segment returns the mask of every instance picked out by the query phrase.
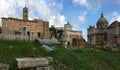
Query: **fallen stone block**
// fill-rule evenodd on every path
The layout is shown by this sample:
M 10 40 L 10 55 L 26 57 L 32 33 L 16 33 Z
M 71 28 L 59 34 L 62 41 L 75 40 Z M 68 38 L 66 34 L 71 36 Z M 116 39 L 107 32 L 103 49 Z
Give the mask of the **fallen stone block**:
M 34 41 L 37 43 L 41 44 L 41 45 L 45 44 L 51 46 L 61 44 L 58 40 L 54 38 L 50 39 L 42 39 L 38 38 Z
M 46 51 L 49 52 L 54 51 L 54 49 L 46 45 L 42 45 L 41 48 L 42 48 Z
M 36 67 L 47 66 L 49 65 L 48 59 L 44 58 L 16 58 L 16 59 L 18 63 L 18 68 L 31 68 L 34 67 L 32 68 Z

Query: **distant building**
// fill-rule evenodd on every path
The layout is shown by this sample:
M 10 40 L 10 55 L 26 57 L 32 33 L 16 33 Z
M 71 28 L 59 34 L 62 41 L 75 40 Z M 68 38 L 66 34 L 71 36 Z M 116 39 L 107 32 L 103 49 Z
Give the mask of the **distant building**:
M 120 22 L 114 21 L 116 22 L 114 22 L 110 25 L 108 27 L 108 22 L 105 18 L 103 12 L 98 20 L 96 26 L 98 27 L 90 26 L 89 27 L 87 31 L 88 31 L 88 42 L 89 44 L 93 44 L 97 45 L 104 46 L 108 44 L 119 43 L 120 45 Z M 114 41 L 115 39 L 116 41 L 117 42 Z
M 59 30 L 63 30 L 63 36 L 59 39 L 57 40 L 64 41 L 65 44 L 67 45 L 80 46 L 84 46 L 85 45 L 85 41 L 82 36 L 82 32 L 80 31 L 72 30 L 72 26 L 68 23 L 63 26 L 65 27 L 56 27 L 57 32 Z M 59 38 L 59 37 L 58 36 L 58 38 Z
M 49 23 L 50 22 L 39 19 L 29 20 L 28 17 L 28 12 L 29 12 L 27 7 L 24 7 L 23 10 L 23 19 L 8 17 L 9 18 L 2 17 L 2 33 L 6 34 L 19 35 L 28 35 L 29 36 L 29 40 L 34 40 L 39 37 L 39 38 L 43 38 L 46 39 L 50 38 L 49 27 Z
M 116 21 L 115 20 L 112 24 L 111 23 L 107 29 L 107 39 L 109 42 L 107 43 L 120 45 L 120 22 Z

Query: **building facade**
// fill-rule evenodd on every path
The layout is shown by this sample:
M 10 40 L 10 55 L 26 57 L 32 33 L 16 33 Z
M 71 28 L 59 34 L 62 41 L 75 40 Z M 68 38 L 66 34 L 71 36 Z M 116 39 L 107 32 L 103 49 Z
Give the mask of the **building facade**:
M 97 45 L 104 46 L 111 43 L 111 45 L 114 41 L 112 40 L 116 40 L 120 43 L 118 40 L 119 40 L 120 30 L 120 22 L 114 21 L 116 22 L 114 22 L 110 25 L 108 25 L 108 22 L 105 18 L 103 13 L 102 13 L 96 24 L 96 27 L 92 26 L 89 26 L 88 30 L 87 28 L 88 34 L 88 43 L 93 45 Z
M 82 36 L 82 32 L 80 31 L 72 30 L 72 26 L 68 23 L 63 26 L 65 27 L 56 27 L 56 30 L 63 30 L 63 36 L 61 37 L 62 41 L 65 41 L 63 42 L 67 45 L 80 46 L 84 46 L 85 45 L 85 41 Z
M 49 22 L 47 21 L 46 21 L 39 19 L 29 20 L 28 17 L 28 12 L 29 12 L 27 7 L 24 7 L 23 10 L 23 19 L 8 17 L 9 18 L 2 17 L 2 33 L 5 34 L 20 35 L 27 35 L 29 38 L 29 40 L 34 40 L 39 37 L 39 38 L 43 38 L 46 39 L 50 38 L 49 26 Z
M 107 29 L 107 38 L 109 42 L 107 43 L 111 44 L 115 44 L 120 45 L 120 22 L 116 21 L 115 21 L 110 25 L 109 26 Z

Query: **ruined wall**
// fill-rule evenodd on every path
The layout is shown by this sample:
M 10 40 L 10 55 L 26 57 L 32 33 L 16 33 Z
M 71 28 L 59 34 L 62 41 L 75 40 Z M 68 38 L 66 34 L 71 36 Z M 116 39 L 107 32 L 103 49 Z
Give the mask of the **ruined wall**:
M 49 22 L 44 22 L 43 25 L 43 31 L 44 35 L 43 38 L 46 39 L 50 39 L 50 35 L 49 26 Z
M 74 31 L 70 30 L 71 31 L 66 31 L 66 44 L 70 43 L 72 46 L 72 42 L 73 38 L 78 38 L 76 39 L 82 38 L 82 32 L 78 31 Z
M 25 26 L 26 30 L 26 34 L 29 36 L 29 40 L 33 40 L 37 38 L 37 37 L 44 38 L 49 38 L 49 23 L 48 22 L 46 23 L 45 24 L 43 20 L 25 20 L 14 18 L 2 18 L 2 33 L 6 34 L 10 34 L 17 35 L 15 34 L 19 35 L 23 35 L 24 34 L 24 30 L 23 32 Z
M 86 44 L 85 40 L 81 38 L 82 39 L 75 39 L 75 37 L 72 41 L 72 45 L 75 46 L 79 46 L 84 47 Z

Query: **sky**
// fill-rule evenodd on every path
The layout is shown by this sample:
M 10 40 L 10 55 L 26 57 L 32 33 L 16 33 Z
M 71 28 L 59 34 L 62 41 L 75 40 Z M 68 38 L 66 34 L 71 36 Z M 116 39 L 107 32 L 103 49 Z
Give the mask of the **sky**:
M 96 23 L 99 18 L 100 18 L 100 14 L 103 12 L 106 19 L 108 20 L 109 24 L 110 25 L 114 20 L 120 21 L 120 0 L 0 0 L 0 17 L 11 17 L 18 18 L 22 19 L 23 13 L 23 9 L 25 6 L 28 7 L 29 11 L 29 19 L 31 20 L 36 18 L 38 19 L 42 19 L 48 21 L 49 21 L 50 26 L 53 25 L 57 27 L 61 27 L 68 23 L 69 22 L 72 26 L 73 30 L 82 31 L 83 38 L 86 40 L 87 40 L 87 28 L 91 25 L 96 26 Z M 2 23 L 0 18 L 0 26 L 2 26 Z

